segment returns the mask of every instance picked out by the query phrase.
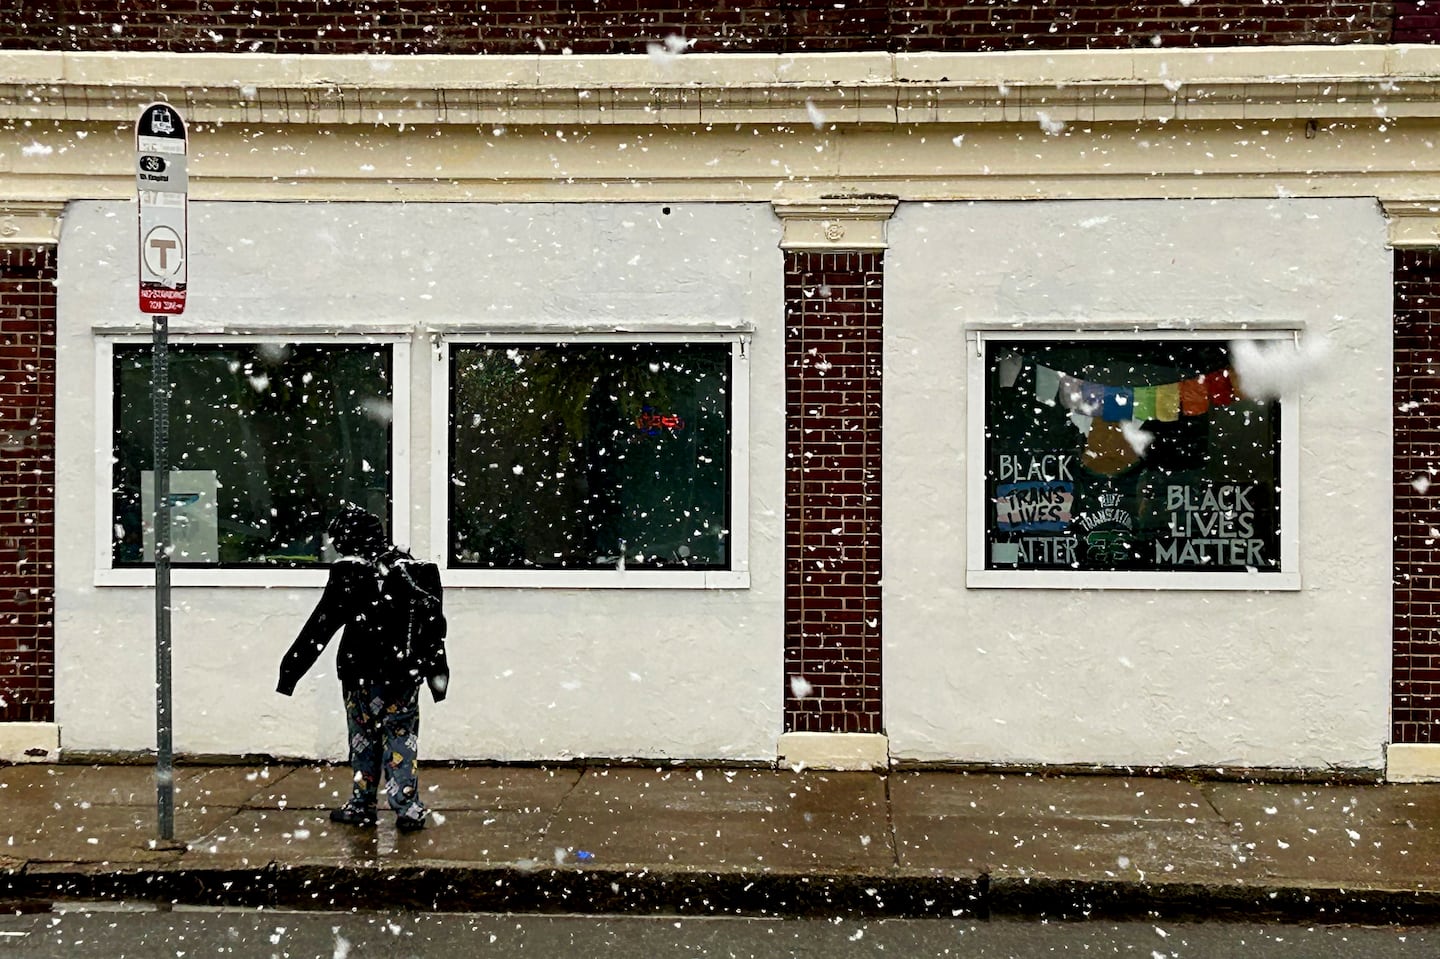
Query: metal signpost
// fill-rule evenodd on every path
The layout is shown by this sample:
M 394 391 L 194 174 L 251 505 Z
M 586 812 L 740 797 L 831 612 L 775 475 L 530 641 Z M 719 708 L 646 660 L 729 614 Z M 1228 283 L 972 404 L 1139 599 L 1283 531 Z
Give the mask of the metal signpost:
M 143 110 L 136 124 L 139 243 L 139 305 L 142 312 L 153 316 L 152 381 L 151 385 L 154 437 L 153 468 L 154 478 L 153 525 L 156 607 L 157 802 L 160 839 L 169 841 L 174 839 L 173 722 L 171 698 L 170 501 L 167 453 L 169 392 L 168 355 L 168 317 L 184 312 L 188 266 L 187 233 L 188 180 L 185 125 L 179 113 L 167 103 L 153 103 Z

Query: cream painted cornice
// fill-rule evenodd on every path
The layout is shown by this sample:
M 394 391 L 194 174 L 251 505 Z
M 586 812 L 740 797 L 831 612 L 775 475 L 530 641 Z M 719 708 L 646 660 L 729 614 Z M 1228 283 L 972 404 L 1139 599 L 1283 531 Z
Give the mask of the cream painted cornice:
M 848 125 L 863 123 L 1276 119 L 1434 115 L 1440 99 L 1440 49 L 1429 45 L 1361 45 L 960 54 L 693 54 L 661 58 L 642 56 L 322 56 L 84 53 L 14 51 L 0 53 L 0 118 L 131 123 L 141 106 L 156 99 L 171 101 L 198 123 L 429 125 L 433 124 Z
M 63 213 L 63 202 L 46 202 L 0 201 L 0 246 L 18 246 L 31 247 L 55 245 L 58 241 L 60 219 Z
M 900 200 L 1352 196 L 1425 201 L 1440 194 L 1440 46 L 1347 46 L 981 54 L 856 54 L 557 57 L 366 57 L 0 52 L 0 198 L 45 202 L 135 196 L 133 120 L 154 99 L 175 103 L 191 123 L 190 187 L 193 200 L 516 202 L 792 201 L 839 195 L 892 196 Z

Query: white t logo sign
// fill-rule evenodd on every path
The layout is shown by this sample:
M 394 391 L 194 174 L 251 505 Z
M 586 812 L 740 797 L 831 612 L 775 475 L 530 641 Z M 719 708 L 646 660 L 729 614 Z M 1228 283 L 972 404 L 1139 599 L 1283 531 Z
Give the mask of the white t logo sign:
M 159 263 L 159 272 L 164 272 L 168 271 L 167 253 L 178 245 L 174 240 L 162 238 L 152 238 L 150 242 L 152 247 L 158 251 Z
M 182 239 L 177 231 L 167 226 L 162 225 L 152 228 L 145 238 L 143 249 L 145 267 L 154 277 L 162 279 L 179 276 L 184 266 L 185 252 Z

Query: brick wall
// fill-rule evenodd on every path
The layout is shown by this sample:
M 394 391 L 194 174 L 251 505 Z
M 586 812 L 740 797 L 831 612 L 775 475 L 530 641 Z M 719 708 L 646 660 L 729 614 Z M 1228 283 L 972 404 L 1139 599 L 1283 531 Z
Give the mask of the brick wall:
M 1389 40 L 1393 14 L 1402 9 L 1415 25 L 1406 36 L 1429 41 L 1428 11 L 1423 3 L 1299 2 L 1284 0 L 1069 3 L 945 2 L 938 0 L 699 0 L 488 0 L 484 3 L 436 3 L 431 0 L 293 0 L 20 0 L 0 23 L 0 49 L 132 50 L 190 52 L 453 54 L 645 53 L 647 44 L 674 34 L 694 41 L 693 50 L 746 52 L 1059 50 L 1160 45 L 1169 47 L 1309 43 L 1380 43 Z
M 1440 420 L 1440 272 L 1440 249 L 1395 251 L 1394 504 L 1394 617 L 1392 735 L 1394 743 L 1440 743 L 1440 567 L 1436 563 L 1440 540 L 1440 434 L 1434 427 Z
M 1172 47 L 1315 43 L 1329 44 L 1386 42 L 1390 26 L 1390 3 L 1291 2 L 1284 0 L 1231 3 L 1171 0 L 1157 3 L 1122 2 L 1118 3 L 933 3 L 912 0 L 896 5 L 893 28 L 901 50 L 950 50 L 1095 49 L 1157 46 Z
M 880 556 L 882 253 L 786 251 L 786 324 L 785 623 L 786 645 L 785 729 L 799 732 L 881 732 Z M 790 678 L 799 676 L 812 688 L 799 697 Z
M 53 721 L 54 677 L 54 587 L 55 299 L 55 268 L 53 250 L 0 249 L 0 721 Z
M 1399 43 L 1431 43 L 1440 42 L 1440 0 L 1400 0 L 1394 4 L 1393 19 L 1392 42 Z

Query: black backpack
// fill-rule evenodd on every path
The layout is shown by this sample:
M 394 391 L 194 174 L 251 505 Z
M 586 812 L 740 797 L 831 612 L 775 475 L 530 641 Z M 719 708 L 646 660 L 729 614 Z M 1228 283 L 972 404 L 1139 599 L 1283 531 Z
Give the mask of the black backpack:
M 447 633 L 447 625 L 443 610 L 443 589 L 438 567 L 434 563 L 415 559 L 405 552 L 397 550 L 382 556 L 376 564 L 380 579 L 380 621 L 382 625 L 382 654 L 386 660 L 385 675 L 392 677 L 404 676 L 406 684 L 427 682 L 436 702 L 443 700 L 447 692 L 449 673 L 444 641 Z

